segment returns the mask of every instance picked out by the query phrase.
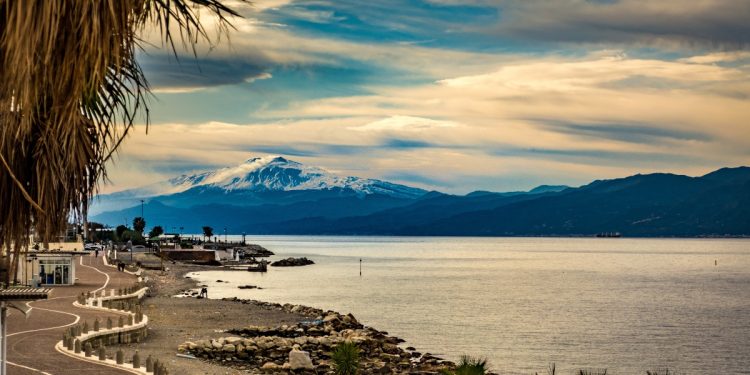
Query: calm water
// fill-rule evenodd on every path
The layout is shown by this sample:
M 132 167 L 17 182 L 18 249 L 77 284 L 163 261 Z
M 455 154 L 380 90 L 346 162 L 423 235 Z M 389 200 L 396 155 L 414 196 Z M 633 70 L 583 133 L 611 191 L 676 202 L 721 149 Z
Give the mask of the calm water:
M 416 349 L 454 359 L 463 354 L 487 356 L 493 369 L 503 374 L 544 373 L 549 362 L 555 362 L 561 374 L 570 374 L 577 368 L 606 368 L 613 374 L 644 374 L 647 369 L 668 367 L 686 374 L 750 374 L 750 240 L 490 238 L 305 237 L 258 237 L 247 238 L 276 252 L 276 257 L 307 256 L 318 264 L 299 268 L 273 268 L 266 274 L 242 272 L 200 272 L 197 277 L 209 286 L 210 297 L 236 296 L 275 302 L 301 304 L 353 313 L 360 321 L 403 338 Z M 255 284 L 264 290 L 238 290 L 240 284 Z M 362 276 L 358 275 L 360 257 L 362 261 Z M 229 284 L 214 282 L 218 279 L 229 280 Z

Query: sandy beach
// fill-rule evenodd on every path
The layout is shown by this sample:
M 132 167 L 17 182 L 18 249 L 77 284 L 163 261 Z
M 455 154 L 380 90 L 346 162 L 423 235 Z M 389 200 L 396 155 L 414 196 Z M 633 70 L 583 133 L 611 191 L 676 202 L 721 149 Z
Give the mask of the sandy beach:
M 171 373 L 182 374 L 235 374 L 243 371 L 196 359 L 181 358 L 177 356 L 177 346 L 185 341 L 216 338 L 226 335 L 225 330 L 253 325 L 260 326 L 274 326 L 297 323 L 307 317 L 256 304 L 212 299 L 180 298 L 171 297 L 182 291 L 195 288 L 197 284 L 191 279 L 184 276 L 186 273 L 215 268 L 207 266 L 197 266 L 169 263 L 167 272 L 145 270 L 143 276 L 147 277 L 150 290 L 148 296 L 142 301 L 144 312 L 150 318 L 148 339 L 140 343 L 123 346 L 127 359 L 136 350 L 147 355 L 155 356 L 166 362 Z
M 136 350 L 144 356 L 150 355 L 165 363 L 172 373 L 187 374 L 292 373 L 286 360 L 291 349 L 299 347 L 308 352 L 313 364 L 303 374 L 331 373 L 330 353 L 338 343 L 348 341 L 356 343 L 360 351 L 360 364 L 362 373 L 399 373 L 432 374 L 453 364 L 426 353 L 422 354 L 411 347 L 405 349 L 398 346 L 403 340 L 359 323 L 354 316 L 302 306 L 233 298 L 217 299 L 196 298 L 197 291 L 203 286 L 186 274 L 225 268 L 167 262 L 164 271 L 143 268 L 142 274 L 150 290 L 142 301 L 143 311 L 149 318 L 148 337 L 140 343 L 121 345 L 126 358 L 131 358 Z M 153 264 L 154 256 L 150 254 L 136 254 L 134 261 Z M 225 346 L 228 339 L 233 341 L 229 354 Z M 213 292 L 209 286 L 208 297 Z

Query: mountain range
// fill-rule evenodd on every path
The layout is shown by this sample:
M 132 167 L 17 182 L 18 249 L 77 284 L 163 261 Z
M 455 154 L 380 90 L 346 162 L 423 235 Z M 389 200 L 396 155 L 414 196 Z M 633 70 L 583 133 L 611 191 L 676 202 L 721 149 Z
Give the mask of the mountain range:
M 162 225 L 167 231 L 182 227 L 185 233 L 200 233 L 203 225 L 227 229 L 229 233 L 339 235 L 562 236 L 588 236 L 603 232 L 619 232 L 626 236 L 643 237 L 750 236 L 750 167 L 726 168 L 698 177 L 662 173 L 637 175 L 616 179 L 595 181 L 579 187 L 544 185 L 525 192 L 498 192 L 477 191 L 464 195 L 452 195 L 371 179 L 340 176 L 324 169 L 305 165 L 280 157 L 250 158 L 240 165 L 196 174 L 184 175 L 159 183 L 94 198 L 90 213 L 91 220 L 114 226 L 125 223 L 141 213 L 140 200 L 144 200 L 144 215 L 149 225 Z

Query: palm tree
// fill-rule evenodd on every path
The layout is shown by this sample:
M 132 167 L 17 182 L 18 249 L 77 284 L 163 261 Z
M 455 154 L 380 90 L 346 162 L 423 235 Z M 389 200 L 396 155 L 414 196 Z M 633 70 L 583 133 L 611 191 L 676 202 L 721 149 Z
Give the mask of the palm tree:
M 141 233 L 143 233 L 144 229 L 145 229 L 146 223 L 145 219 L 141 217 L 135 217 L 133 221 L 133 228 L 136 232 Z
M 210 241 L 210 239 L 213 235 L 213 228 L 209 226 L 204 226 L 202 227 L 203 233 L 203 235 L 208 238 L 208 241 Z
M 464 355 L 460 359 L 459 363 L 454 370 L 447 370 L 443 371 L 443 375 L 483 375 L 487 373 L 487 360 L 483 358 L 476 358 Z
M 152 238 L 157 237 L 163 234 L 164 232 L 163 228 L 161 226 L 157 225 L 158 226 L 154 226 L 149 233 L 149 238 Z
M 55 237 L 65 226 L 70 217 L 85 218 L 87 202 L 95 192 L 99 180 L 106 176 L 105 165 L 136 121 L 142 118 L 148 123 L 148 83 L 135 57 L 139 43 L 138 32 L 149 26 L 155 26 L 161 31 L 164 41 L 176 55 L 175 42 L 194 49 L 197 42 L 208 37 L 197 16 L 203 10 L 217 16 L 220 29 L 226 31 L 230 25 L 227 17 L 239 15 L 218 0 L 136 0 L 58 1 L 36 0 L 20 1 L 0 0 L 0 203 L 0 248 L 9 256 L 5 256 L 6 286 L 17 266 L 18 253 L 29 244 L 30 227 L 45 242 Z

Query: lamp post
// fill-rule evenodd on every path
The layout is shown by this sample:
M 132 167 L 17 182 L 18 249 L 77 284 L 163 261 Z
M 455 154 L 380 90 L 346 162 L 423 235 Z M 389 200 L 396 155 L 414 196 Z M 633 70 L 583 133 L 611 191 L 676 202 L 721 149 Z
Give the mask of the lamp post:
M 142 199 L 140 200 L 141 204 L 141 217 L 143 220 L 144 216 L 144 200 Z
M 229 242 L 227 240 L 227 229 L 228 228 L 224 227 L 225 241 L 225 243 Z

